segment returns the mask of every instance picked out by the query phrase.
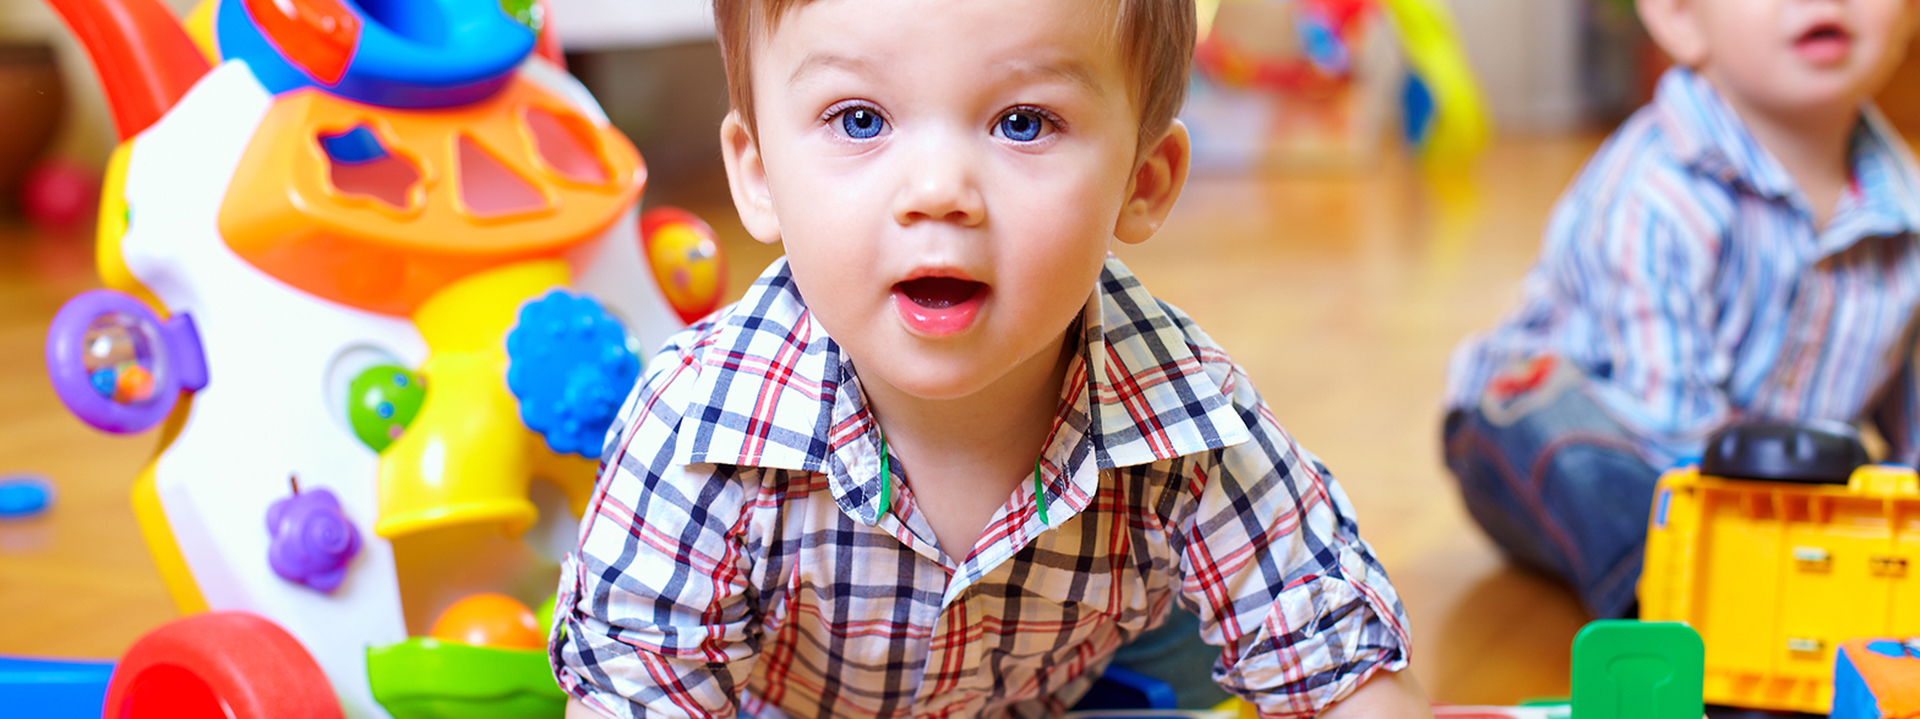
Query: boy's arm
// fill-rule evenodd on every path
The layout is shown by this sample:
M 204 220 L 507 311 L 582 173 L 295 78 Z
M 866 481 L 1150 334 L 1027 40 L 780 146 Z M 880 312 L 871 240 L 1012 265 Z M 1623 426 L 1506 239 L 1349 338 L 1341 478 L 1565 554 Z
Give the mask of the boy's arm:
M 1675 208 L 1675 194 L 1688 195 L 1697 189 L 1671 190 L 1698 181 L 1678 170 L 1658 167 L 1635 177 L 1636 187 L 1603 207 L 1556 218 L 1550 233 L 1561 238 L 1557 282 L 1569 301 L 1590 317 L 1603 341 L 1604 375 L 1589 384 L 1589 392 L 1613 416 L 1673 457 L 1698 455 L 1707 435 L 1732 420 L 1733 410 L 1723 388 L 1732 363 L 1718 336 L 1721 305 L 1713 293 L 1725 240 L 1703 207 L 1690 214 Z
M 1351 695 L 1337 702 L 1320 715 L 1322 719 L 1432 719 L 1431 707 L 1417 683 L 1409 673 L 1380 671 L 1374 675 Z M 590 716 L 582 713 L 581 718 Z M 570 714 L 568 719 L 576 719 Z
M 564 719 L 612 719 L 608 716 L 588 707 L 577 698 L 569 697 L 566 706 Z
M 749 596 L 748 580 L 754 564 L 736 531 L 746 510 L 745 492 L 728 467 L 702 464 L 686 465 L 675 460 L 680 413 L 686 408 L 697 370 L 663 351 L 623 409 L 616 425 L 623 428 L 608 449 L 602 476 L 582 522 L 579 546 L 563 561 L 549 654 L 559 685 L 571 695 L 568 717 L 732 716 L 755 659 L 758 626 Z
M 1172 505 L 1182 603 L 1200 616 L 1203 639 L 1224 649 L 1215 673 L 1222 687 L 1253 702 L 1264 716 L 1303 719 L 1321 714 L 1353 695 L 1372 678 L 1404 670 L 1411 655 L 1404 611 L 1379 562 L 1360 538 L 1349 501 L 1325 469 L 1283 432 L 1237 366 L 1221 385 L 1231 394 L 1233 407 L 1254 437 L 1208 455 L 1191 457 L 1169 491 L 1181 492 Z M 1358 706 L 1363 708 L 1399 693 L 1397 679 L 1368 690 Z

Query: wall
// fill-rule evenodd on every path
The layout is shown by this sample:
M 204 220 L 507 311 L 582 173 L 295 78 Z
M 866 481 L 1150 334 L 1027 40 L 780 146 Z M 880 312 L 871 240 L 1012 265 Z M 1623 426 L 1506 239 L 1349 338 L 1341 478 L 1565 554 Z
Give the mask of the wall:
M 1500 131 L 1533 132 L 1561 131 L 1581 125 L 1585 119 L 1580 73 L 1581 19 L 1585 8 L 1581 0 L 1446 0 L 1455 16 L 1469 59 L 1481 81 L 1488 103 Z
M 107 107 L 92 66 L 83 48 L 75 41 L 56 15 L 40 0 L 0 0 L 0 41 L 22 42 L 43 41 L 52 43 L 61 65 L 68 107 L 64 127 L 52 150 L 58 154 L 101 166 L 117 142 Z M 199 0 L 163 0 L 179 15 L 185 15 Z

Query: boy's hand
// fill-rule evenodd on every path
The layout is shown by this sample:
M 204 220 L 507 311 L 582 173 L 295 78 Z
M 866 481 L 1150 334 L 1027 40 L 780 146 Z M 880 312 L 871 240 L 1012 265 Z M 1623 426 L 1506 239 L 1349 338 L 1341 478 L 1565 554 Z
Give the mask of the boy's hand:
M 565 719 L 609 719 L 604 715 L 589 707 L 575 698 L 569 697 L 566 707 Z
M 1349 696 L 1330 707 L 1321 715 L 1322 719 L 1367 718 L 1388 717 L 1410 719 L 1432 719 L 1431 708 L 1423 692 L 1410 674 L 1383 671 L 1377 673 Z

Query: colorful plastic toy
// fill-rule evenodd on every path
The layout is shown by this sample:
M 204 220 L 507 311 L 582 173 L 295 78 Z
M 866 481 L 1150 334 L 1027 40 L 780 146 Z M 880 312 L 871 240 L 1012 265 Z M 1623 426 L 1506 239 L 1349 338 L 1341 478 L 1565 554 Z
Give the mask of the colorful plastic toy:
M 344 580 L 348 564 L 359 552 L 362 543 L 359 532 L 345 515 L 336 496 L 324 488 L 301 493 L 296 481 L 292 486 L 293 495 L 276 501 L 268 508 L 267 523 L 270 540 L 268 558 L 272 570 L 283 579 L 301 584 L 323 593 L 332 593 Z
M 1704 662 L 1700 636 L 1685 624 L 1620 620 L 1605 620 L 1589 623 L 1574 639 L 1572 674 L 1572 719 L 1699 719 L 1704 709 L 1701 690 Z
M 717 301 L 719 256 L 710 234 L 656 268 L 635 206 L 646 179 L 641 159 L 579 84 L 563 72 L 541 0 L 208 0 L 181 22 L 156 0 L 50 0 L 93 55 L 123 140 L 108 164 L 100 205 L 97 257 L 105 290 L 82 295 L 61 310 L 50 329 L 46 360 L 55 389 L 74 414 L 108 432 L 162 429 L 160 453 L 133 483 L 135 511 L 169 589 L 189 623 L 239 610 L 280 632 L 318 670 L 260 678 L 302 684 L 324 716 L 556 716 L 562 699 L 539 650 L 468 646 L 426 638 L 433 614 L 476 591 L 542 592 L 514 599 L 534 604 L 558 575 L 552 537 L 568 537 L 587 498 L 602 435 L 639 369 L 639 356 Z M 109 715 L 141 716 L 145 682 L 208 687 L 217 698 L 253 690 L 252 644 L 236 639 L 202 646 L 207 661 L 173 670 L 124 658 Z M 566 297 L 572 325 L 549 327 L 539 297 Z M 516 326 L 544 347 L 511 349 Z M 669 289 L 647 278 L 687 276 Z
M 1183 116 L 1194 130 L 1196 163 L 1205 166 L 1238 166 L 1250 162 L 1317 167 L 1352 165 L 1370 160 L 1397 101 L 1406 139 L 1428 168 L 1446 177 L 1466 168 L 1484 147 L 1489 135 L 1488 113 L 1449 10 L 1441 0 L 1199 0 L 1200 37 L 1194 53 L 1194 83 Z
M 536 614 L 514 598 L 499 593 L 480 593 L 462 599 L 448 608 L 435 622 L 429 634 L 435 639 L 484 647 L 544 650 L 546 635 Z
M 1456 172 L 1466 167 L 1484 148 L 1491 134 L 1491 125 L 1481 91 L 1469 63 L 1449 8 L 1440 0 L 1384 0 L 1393 17 L 1412 71 L 1402 100 L 1407 139 L 1417 147 L 1427 167 L 1444 172 Z
M 247 612 L 217 611 L 188 616 L 161 626 L 138 639 L 116 665 L 104 702 L 104 716 L 113 719 L 135 719 L 141 717 L 231 717 L 235 719 L 343 719 L 331 682 L 302 643 L 274 622 Z
M 720 253 L 717 236 L 709 225 L 691 213 L 672 206 L 648 209 L 640 218 L 643 242 L 657 282 L 683 321 L 690 324 L 720 308 L 722 284 L 726 275 L 724 256 Z
M 1639 593 L 1642 619 L 1685 622 L 1699 631 L 1705 645 L 1704 699 L 1709 703 L 1760 709 L 1823 712 L 1832 705 L 1835 648 L 1855 637 L 1920 635 L 1920 590 L 1910 572 L 1911 559 L 1920 547 L 1920 479 L 1911 468 L 1868 464 L 1857 440 L 1838 430 L 1765 426 L 1729 428 L 1710 440 L 1700 466 L 1679 467 L 1663 476 L 1656 490 Z
M 1836 654 L 1834 673 L 1834 691 L 1830 719 L 1903 719 L 1920 716 L 1920 647 L 1914 640 L 1872 639 L 1861 638 L 1843 642 Z
M 0 706 L 6 707 L 9 714 L 40 719 L 97 719 L 101 718 L 107 688 L 114 666 L 114 662 L 0 656 Z
M 44 513 L 51 505 L 54 494 L 52 484 L 44 478 L 27 475 L 0 477 L 0 520 L 29 518 Z

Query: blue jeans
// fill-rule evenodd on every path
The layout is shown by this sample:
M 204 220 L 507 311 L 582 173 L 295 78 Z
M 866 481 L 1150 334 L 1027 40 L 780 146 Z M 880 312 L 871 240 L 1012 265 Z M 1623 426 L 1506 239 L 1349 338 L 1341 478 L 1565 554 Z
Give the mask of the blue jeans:
M 1649 511 L 1659 472 L 1641 459 L 1629 434 L 1581 391 L 1584 379 L 1527 390 L 1535 394 L 1506 404 L 1525 408 L 1519 411 L 1491 410 L 1484 406 L 1451 411 L 1444 424 L 1445 461 L 1457 480 L 1468 511 L 1492 540 L 1518 563 L 1560 579 L 1577 591 L 1588 613 L 1597 618 L 1625 617 L 1636 613 L 1635 591 L 1641 568 Z
M 1176 605 L 1171 610 L 1164 624 L 1141 634 L 1119 649 L 1114 656 L 1113 665 L 1124 667 L 1167 683 L 1174 689 L 1180 709 L 1209 709 L 1233 696 L 1212 680 L 1211 672 L 1222 651 L 1220 647 L 1208 644 L 1199 637 L 1199 617 Z

